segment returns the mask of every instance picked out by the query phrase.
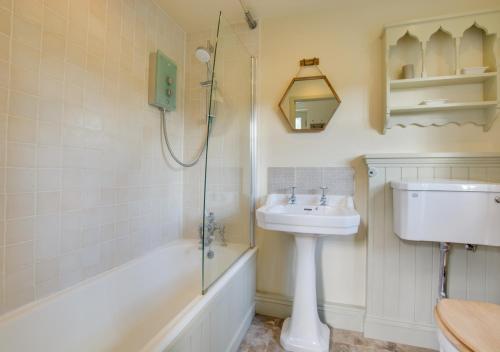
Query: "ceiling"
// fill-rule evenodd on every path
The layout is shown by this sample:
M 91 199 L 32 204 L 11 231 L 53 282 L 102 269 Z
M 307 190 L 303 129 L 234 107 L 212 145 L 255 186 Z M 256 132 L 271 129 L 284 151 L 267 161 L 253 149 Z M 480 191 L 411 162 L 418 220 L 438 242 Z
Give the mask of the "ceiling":
M 407 11 L 408 5 L 414 2 L 411 0 L 303 0 L 243 0 L 256 19 L 295 16 L 333 11 L 338 12 L 345 11 L 355 13 L 362 11 L 372 11 L 375 17 L 378 12 L 396 8 L 402 16 L 397 16 L 396 22 L 405 19 L 410 19 L 417 15 Z M 240 23 L 245 21 L 243 11 L 238 0 L 155 0 L 186 32 L 190 33 L 213 28 L 217 23 L 218 14 L 221 10 L 226 20 L 231 23 Z M 448 14 L 450 1 L 460 8 L 474 8 L 492 4 L 497 8 L 498 0 L 450 0 L 446 1 L 426 0 L 418 0 L 425 13 L 431 12 L 437 15 Z
M 245 20 L 242 9 L 238 0 L 157 0 L 157 3 L 165 9 L 170 16 L 188 33 L 208 29 L 216 25 L 219 11 L 222 11 L 225 18 L 231 23 L 239 23 Z M 337 9 L 341 6 L 348 6 L 360 1 L 355 1 L 342 2 L 335 0 L 244 0 L 245 4 L 249 8 L 256 19 L 274 17 L 288 16 L 331 9 Z

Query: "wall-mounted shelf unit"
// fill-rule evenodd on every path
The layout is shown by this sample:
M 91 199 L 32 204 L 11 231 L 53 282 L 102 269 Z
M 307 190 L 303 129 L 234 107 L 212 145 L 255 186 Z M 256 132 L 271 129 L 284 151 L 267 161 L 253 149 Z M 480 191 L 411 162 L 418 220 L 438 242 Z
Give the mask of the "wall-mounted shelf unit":
M 386 92 L 386 101 L 384 133 L 394 126 L 440 126 L 452 123 L 460 125 L 469 123 L 482 126 L 485 131 L 489 130 L 500 111 L 500 79 L 499 75 L 500 59 L 500 10 L 415 21 L 386 26 L 384 30 Z M 402 65 L 413 64 L 415 74 L 414 78 L 403 79 Z M 464 69 L 471 67 L 487 67 L 485 73 L 464 74 Z M 442 105 L 422 105 L 423 100 L 444 100 Z

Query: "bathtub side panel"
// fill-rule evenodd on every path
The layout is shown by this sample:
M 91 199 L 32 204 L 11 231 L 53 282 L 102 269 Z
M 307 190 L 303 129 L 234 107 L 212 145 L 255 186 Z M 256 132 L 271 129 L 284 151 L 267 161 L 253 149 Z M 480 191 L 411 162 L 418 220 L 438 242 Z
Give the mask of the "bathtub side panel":
M 256 258 L 255 252 L 251 259 L 244 263 L 235 276 L 221 288 L 213 298 L 185 329 L 170 347 L 165 348 L 164 352 L 233 352 L 237 350 L 253 318 L 255 311 L 255 290 L 256 268 Z

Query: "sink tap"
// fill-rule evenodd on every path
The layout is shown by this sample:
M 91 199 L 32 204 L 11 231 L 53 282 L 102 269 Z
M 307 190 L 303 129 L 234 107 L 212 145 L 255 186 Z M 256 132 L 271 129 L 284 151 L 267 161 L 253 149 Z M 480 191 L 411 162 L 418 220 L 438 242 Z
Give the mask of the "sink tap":
M 325 206 L 327 205 L 327 201 L 326 192 L 328 189 L 328 187 L 324 186 L 320 187 L 320 188 L 322 191 L 322 195 L 320 199 L 320 204 L 321 206 Z
M 291 189 L 291 194 L 288 200 L 288 204 L 295 204 L 296 202 L 296 197 L 295 192 L 296 186 L 291 186 L 287 188 Z

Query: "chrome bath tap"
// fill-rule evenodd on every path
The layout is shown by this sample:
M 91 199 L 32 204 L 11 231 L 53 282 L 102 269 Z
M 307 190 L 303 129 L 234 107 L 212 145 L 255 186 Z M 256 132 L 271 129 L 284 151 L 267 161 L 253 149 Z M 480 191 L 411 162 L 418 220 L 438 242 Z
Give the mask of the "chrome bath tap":
M 292 205 L 296 203 L 296 197 L 295 192 L 296 186 L 290 186 L 288 187 L 291 191 L 291 194 L 288 199 L 288 204 L 292 204 Z
M 320 188 L 322 191 L 322 195 L 320 199 L 320 205 L 322 206 L 326 206 L 327 204 L 328 198 L 327 200 L 326 192 L 328 189 L 328 187 L 324 186 L 320 187 Z
M 217 241 L 221 245 L 226 247 L 225 232 L 225 225 L 216 222 L 214 212 L 209 212 L 205 217 L 205 229 L 203 232 L 203 224 L 199 224 L 199 240 L 200 248 L 202 247 L 202 243 L 205 247 L 209 247 L 213 241 Z

